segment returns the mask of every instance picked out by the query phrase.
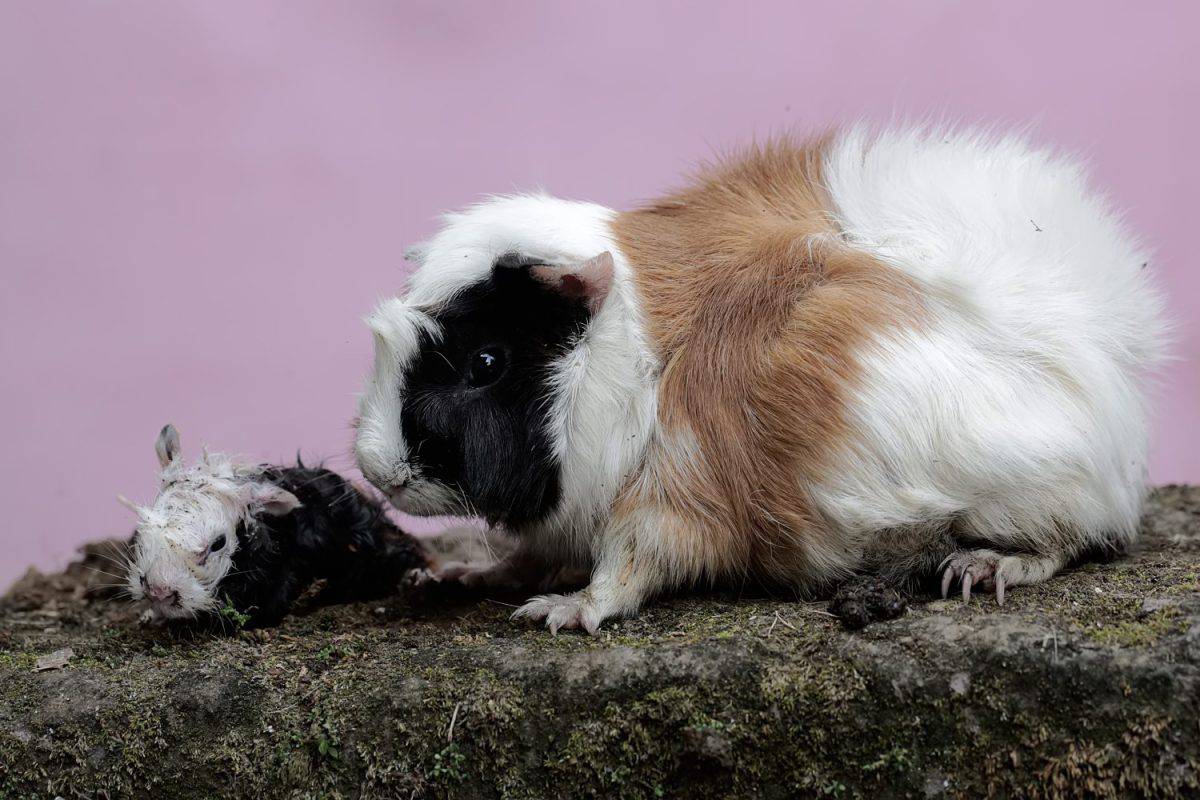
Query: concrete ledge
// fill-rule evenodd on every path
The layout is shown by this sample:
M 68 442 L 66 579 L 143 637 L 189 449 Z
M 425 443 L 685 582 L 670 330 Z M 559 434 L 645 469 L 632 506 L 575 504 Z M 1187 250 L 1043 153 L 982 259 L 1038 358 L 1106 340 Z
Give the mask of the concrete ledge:
M 416 607 L 402 600 L 316 610 L 269 632 L 220 637 L 137 628 L 124 608 L 90 597 L 100 577 L 82 563 L 57 576 L 28 575 L 0 604 L 0 798 L 37 797 L 540 797 L 1177 797 L 1200 793 L 1200 488 L 1167 487 L 1156 492 L 1147 515 L 1144 546 L 1125 560 L 1077 569 L 1041 587 L 1015 589 L 1003 610 L 992 601 L 919 603 L 899 621 L 845 634 L 815 605 L 716 596 L 667 600 L 595 637 L 555 636 L 508 622 L 510 608 L 489 600 Z M 38 671 L 38 659 L 70 647 L 66 666 Z

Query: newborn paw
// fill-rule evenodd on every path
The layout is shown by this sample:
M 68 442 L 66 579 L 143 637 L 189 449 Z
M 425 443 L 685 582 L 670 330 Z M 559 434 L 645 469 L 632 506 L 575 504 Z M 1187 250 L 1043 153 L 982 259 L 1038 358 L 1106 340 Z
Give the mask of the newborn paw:
M 439 582 L 438 576 L 431 570 L 427 568 L 416 568 L 406 571 L 401 579 L 400 585 L 403 590 L 418 590 L 426 587 L 432 584 Z
M 561 629 L 578 629 L 585 630 L 590 634 L 596 634 L 604 615 L 592 602 L 586 591 L 582 591 L 569 595 L 552 594 L 534 597 L 512 614 L 512 619 L 527 619 L 535 621 L 544 621 L 554 635 Z
M 489 590 L 514 591 L 526 585 L 523 575 L 508 562 L 488 563 L 454 561 L 443 564 L 433 571 L 433 578 L 437 581 L 445 583 L 454 583 L 471 590 Z

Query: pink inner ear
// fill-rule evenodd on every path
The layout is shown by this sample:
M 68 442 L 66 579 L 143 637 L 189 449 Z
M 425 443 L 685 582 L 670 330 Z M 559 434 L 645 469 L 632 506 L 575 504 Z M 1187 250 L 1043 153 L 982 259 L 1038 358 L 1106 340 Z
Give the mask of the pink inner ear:
M 273 516 L 284 516 L 302 505 L 294 495 L 286 490 L 271 484 L 257 483 L 249 487 L 249 502 L 255 504 L 261 511 Z
M 611 254 L 606 251 L 593 258 L 574 266 L 560 267 L 541 265 L 532 267 L 533 276 L 548 285 L 564 296 L 573 299 L 585 299 L 593 312 L 598 311 L 604 302 L 611 287 L 613 275 L 613 263 Z
M 564 295 L 574 298 L 582 298 L 588 296 L 588 288 L 584 281 L 578 276 L 571 274 L 563 274 L 560 279 L 560 290 Z

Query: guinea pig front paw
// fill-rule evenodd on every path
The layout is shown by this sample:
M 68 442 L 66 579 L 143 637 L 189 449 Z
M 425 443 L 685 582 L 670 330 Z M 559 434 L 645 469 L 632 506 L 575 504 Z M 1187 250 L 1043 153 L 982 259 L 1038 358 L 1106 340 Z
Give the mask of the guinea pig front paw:
M 477 589 L 500 588 L 507 588 L 508 574 L 503 565 L 491 564 L 480 564 L 465 562 L 449 562 L 438 568 L 436 572 L 437 579 L 441 581 L 458 583 L 465 587 Z
M 569 595 L 551 594 L 534 597 L 512 614 L 512 618 L 544 621 L 554 636 L 561 629 L 578 629 L 585 630 L 590 634 L 595 635 L 604 616 L 602 612 L 592 601 L 586 590 Z
M 439 577 L 432 571 L 427 568 L 414 568 L 405 573 L 401 580 L 402 587 L 406 589 L 420 589 L 440 581 Z
M 165 620 L 159 615 L 155 614 L 152 609 L 145 609 L 139 616 L 138 625 L 160 627 L 165 624 Z

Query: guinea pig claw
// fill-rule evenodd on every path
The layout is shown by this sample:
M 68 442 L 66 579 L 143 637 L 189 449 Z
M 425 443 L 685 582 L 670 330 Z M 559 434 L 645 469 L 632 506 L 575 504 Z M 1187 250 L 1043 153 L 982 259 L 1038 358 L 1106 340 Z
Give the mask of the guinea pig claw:
M 572 628 L 584 630 L 593 635 L 599 630 L 600 616 L 586 598 L 579 593 L 572 595 L 544 595 L 533 598 L 511 615 L 513 619 L 526 619 L 544 622 L 552 634 L 557 635 L 558 631 Z
M 964 603 L 969 603 L 973 591 L 980 590 L 994 591 L 998 605 L 1005 605 L 1007 591 L 1020 577 L 1020 573 L 1014 573 L 1012 565 L 1018 557 L 1001 555 L 992 551 L 981 549 L 956 553 L 941 564 L 946 569 L 942 576 L 942 598 L 947 597 L 951 586 L 956 578 L 961 580 L 962 599 Z
M 415 588 L 419 588 L 431 584 L 440 583 L 441 579 L 436 573 L 427 568 L 415 568 L 406 573 L 405 579 L 407 580 L 408 584 Z

